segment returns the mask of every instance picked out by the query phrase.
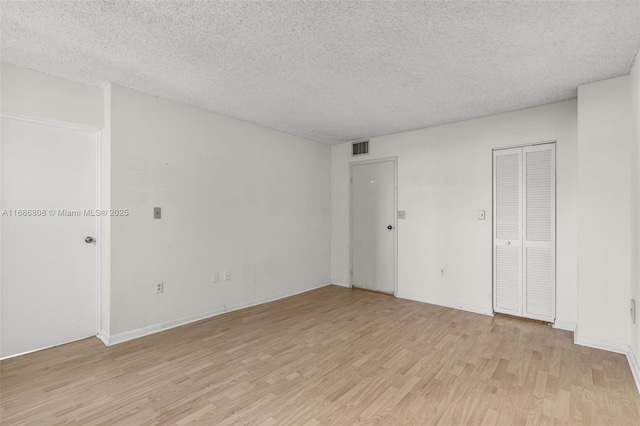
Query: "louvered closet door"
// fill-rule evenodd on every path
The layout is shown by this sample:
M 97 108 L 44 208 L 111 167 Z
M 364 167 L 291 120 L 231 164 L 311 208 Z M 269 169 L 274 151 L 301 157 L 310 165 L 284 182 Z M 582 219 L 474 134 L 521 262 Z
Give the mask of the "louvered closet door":
M 555 144 L 547 144 L 523 148 L 523 204 L 524 208 L 523 225 L 523 281 L 523 316 L 530 318 L 552 322 L 555 320 Z
M 522 300 L 522 202 L 522 148 L 494 151 L 493 171 L 494 203 L 493 209 L 494 215 L 493 225 L 494 229 L 494 310 L 501 313 L 522 316 L 523 309 Z
M 555 320 L 555 144 L 546 144 L 528 147 L 494 150 L 494 311 L 514 315 L 552 322 Z

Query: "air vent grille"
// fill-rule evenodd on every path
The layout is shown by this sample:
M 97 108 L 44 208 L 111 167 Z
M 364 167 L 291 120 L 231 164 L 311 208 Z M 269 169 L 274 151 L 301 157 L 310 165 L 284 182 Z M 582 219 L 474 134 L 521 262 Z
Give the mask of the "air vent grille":
M 365 141 L 353 142 L 352 145 L 352 156 L 356 156 L 361 155 L 368 154 L 369 150 L 369 141 L 367 140 Z

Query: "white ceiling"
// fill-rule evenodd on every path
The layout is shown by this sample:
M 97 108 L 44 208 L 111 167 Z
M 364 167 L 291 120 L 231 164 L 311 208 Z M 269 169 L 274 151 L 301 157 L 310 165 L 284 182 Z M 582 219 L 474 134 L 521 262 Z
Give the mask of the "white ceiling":
M 313 1 L 231 2 L 140 2 L 136 1 L 86 2 L 23 2 L 3 0 L 0 9 L 2 16 L 2 61 L 98 86 L 108 81 L 318 141 L 334 143 L 389 134 L 549 103 L 575 97 L 580 84 L 628 74 L 640 46 L 640 1 L 550 2 L 408 2 Z

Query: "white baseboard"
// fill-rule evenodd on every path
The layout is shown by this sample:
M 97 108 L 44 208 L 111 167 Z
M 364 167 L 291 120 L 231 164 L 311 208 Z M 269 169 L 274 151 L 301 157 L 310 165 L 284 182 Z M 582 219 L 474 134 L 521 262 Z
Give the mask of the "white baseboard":
M 640 394 L 640 367 L 636 358 L 630 346 L 626 344 L 606 341 L 579 336 L 576 328 L 574 336 L 574 343 L 580 345 L 622 354 L 626 356 L 628 362 L 637 388 Z
M 553 324 L 553 328 L 569 331 L 574 332 L 575 334 L 576 328 L 576 323 L 569 322 L 556 320 Z
M 100 330 L 96 336 L 99 339 L 107 346 L 109 346 L 109 334 L 104 330 Z
M 627 354 L 629 350 L 629 346 L 627 344 L 607 341 L 585 337 L 579 336 L 577 328 L 574 335 L 574 342 L 575 344 L 608 351 L 623 354 Z
M 140 328 L 111 335 L 102 330 L 97 336 L 106 346 L 110 346 L 149 335 L 215 316 L 234 311 L 270 302 L 303 293 L 333 284 L 331 283 L 324 283 L 316 286 L 296 290 L 267 297 L 252 300 L 234 305 L 216 309 L 211 311 L 147 326 Z
M 345 284 L 336 282 L 332 282 L 332 285 L 340 286 L 342 287 L 349 288 L 353 287 L 349 284 Z
M 626 354 L 635 382 L 640 394 L 640 366 L 637 359 L 632 350 L 630 346 Z
M 0 360 L 4 360 L 32 353 L 52 348 L 81 340 L 87 339 L 88 338 L 92 338 L 91 334 L 90 336 L 81 337 L 66 341 L 52 345 L 45 346 L 40 348 L 30 350 L 18 353 L 0 357 Z
M 476 306 L 442 301 L 429 298 L 425 298 L 416 296 L 415 295 L 401 292 L 397 293 L 397 297 L 410 300 L 426 303 L 461 310 L 485 315 L 492 316 L 495 314 L 491 308 L 485 308 Z

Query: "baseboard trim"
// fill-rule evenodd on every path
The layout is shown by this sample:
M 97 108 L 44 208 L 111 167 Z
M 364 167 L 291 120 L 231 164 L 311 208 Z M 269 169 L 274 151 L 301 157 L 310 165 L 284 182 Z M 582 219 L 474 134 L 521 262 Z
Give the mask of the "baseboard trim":
M 103 330 L 97 336 L 106 346 L 110 346 L 122 343 L 142 337 L 164 331 L 198 321 L 220 315 L 226 313 L 282 299 L 324 287 L 333 283 L 324 283 L 322 284 L 275 295 L 263 298 L 255 299 L 242 303 L 217 309 L 203 313 L 151 325 L 113 335 L 110 335 Z
M 493 310 L 471 305 L 467 305 L 456 303 L 447 302 L 439 300 L 428 298 L 424 298 L 413 295 L 408 293 L 398 292 L 397 297 L 410 300 L 436 305 L 444 307 L 451 308 L 484 315 L 493 316 L 494 314 Z
M 629 345 L 626 355 L 628 362 L 634 378 L 639 394 L 640 392 L 640 366 L 636 357 L 633 351 Z
M 2 357 L 0 357 L 0 360 L 5 360 L 16 357 L 21 356 L 40 351 L 75 342 L 94 337 L 91 335 L 82 337 L 63 342 L 31 350 Z
M 561 321 L 556 320 L 552 325 L 553 328 L 569 331 L 570 331 L 575 333 L 576 329 L 576 323 Z
M 109 346 L 109 334 L 104 330 L 100 330 L 96 336 L 98 339 L 102 341 L 105 346 Z
M 626 356 L 634 380 L 639 393 L 640 393 L 640 367 L 630 345 L 619 343 L 606 341 L 584 337 L 580 337 L 576 329 L 574 336 L 574 342 L 575 344 L 608 351 L 623 354 Z
M 342 287 L 349 288 L 353 287 L 349 284 L 345 284 L 336 282 L 333 282 L 332 285 L 340 286 Z
M 576 328 L 574 336 L 574 343 L 578 345 L 585 346 L 597 349 L 623 354 L 627 354 L 629 350 L 629 346 L 625 344 L 621 343 L 607 341 L 585 337 L 580 337 Z

